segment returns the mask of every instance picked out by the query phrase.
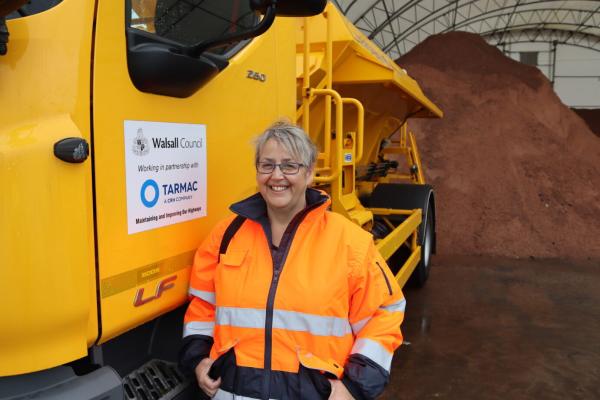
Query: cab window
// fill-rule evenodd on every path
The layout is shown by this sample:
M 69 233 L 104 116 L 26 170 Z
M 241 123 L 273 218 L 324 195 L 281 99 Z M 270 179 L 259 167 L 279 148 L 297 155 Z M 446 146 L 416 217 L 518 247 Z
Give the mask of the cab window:
M 129 27 L 159 36 L 186 46 L 190 46 L 204 41 L 216 39 L 225 35 L 247 30 L 257 24 L 258 16 L 250 7 L 250 1 L 246 0 L 131 0 L 130 7 L 128 11 L 129 21 Z M 211 53 L 223 55 L 235 47 L 237 43 L 229 43 L 210 50 Z

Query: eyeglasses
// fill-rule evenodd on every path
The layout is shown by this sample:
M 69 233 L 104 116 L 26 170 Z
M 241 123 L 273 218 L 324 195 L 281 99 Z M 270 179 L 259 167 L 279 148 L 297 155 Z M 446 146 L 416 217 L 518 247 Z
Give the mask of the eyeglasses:
M 284 162 L 280 163 L 266 162 L 257 162 L 256 166 L 258 173 L 265 174 L 270 174 L 274 171 L 277 166 L 280 170 L 284 175 L 294 175 L 298 173 L 300 168 L 304 166 L 304 164 L 293 162 Z

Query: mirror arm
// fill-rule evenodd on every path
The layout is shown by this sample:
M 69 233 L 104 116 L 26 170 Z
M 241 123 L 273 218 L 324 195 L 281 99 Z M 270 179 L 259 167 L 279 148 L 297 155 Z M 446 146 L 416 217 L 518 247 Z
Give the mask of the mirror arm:
M 276 2 L 272 2 L 267 8 L 263 18 L 258 25 L 248 31 L 226 35 L 218 39 L 200 42 L 184 49 L 185 54 L 192 57 L 197 57 L 205 51 L 219 45 L 251 38 L 255 37 L 264 33 L 270 28 L 274 21 L 276 13 Z

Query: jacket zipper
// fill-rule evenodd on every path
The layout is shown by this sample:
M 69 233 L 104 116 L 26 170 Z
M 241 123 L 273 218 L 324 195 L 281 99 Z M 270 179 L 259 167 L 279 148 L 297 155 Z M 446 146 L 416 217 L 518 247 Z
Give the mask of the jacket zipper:
M 279 265 L 280 260 L 279 252 L 282 250 L 281 245 L 274 255 L 272 249 L 270 250 L 274 270 L 268 294 L 266 309 L 265 332 L 264 368 L 264 379 L 262 387 L 262 394 L 261 399 L 269 400 L 270 390 L 271 365 L 272 349 L 272 332 L 274 300 L 282 267 L 282 265 Z
M 272 349 L 272 331 L 275 296 L 280 276 L 297 229 L 304 218 L 310 211 L 321 205 L 321 203 L 316 203 L 306 209 L 292 220 L 284 232 L 280 245 L 274 254 L 272 248 L 270 251 L 274 269 L 271 283 L 268 294 L 266 309 L 265 332 L 264 372 L 263 389 L 261 399 L 268 400 L 270 396 Z

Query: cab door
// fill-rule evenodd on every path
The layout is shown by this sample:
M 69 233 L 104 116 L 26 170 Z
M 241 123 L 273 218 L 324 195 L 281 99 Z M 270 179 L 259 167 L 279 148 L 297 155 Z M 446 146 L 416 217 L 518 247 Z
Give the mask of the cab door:
M 189 270 L 195 249 L 217 221 L 226 216 L 231 203 L 253 193 L 255 188 L 251 138 L 283 115 L 293 119 L 295 111 L 295 20 L 279 20 L 266 34 L 251 41 L 215 50 L 228 65 L 216 73 L 191 95 L 183 97 L 143 92 L 132 81 L 126 29 L 134 29 L 150 41 L 157 35 L 174 42 L 194 43 L 206 39 L 197 29 L 210 30 L 212 35 L 227 33 L 247 10 L 241 9 L 243 1 L 208 1 L 201 7 L 176 5 L 177 1 L 133 0 L 125 5 L 110 1 L 99 1 L 95 37 L 92 92 L 94 192 L 102 343 L 187 301 Z M 150 72 L 156 65 L 150 58 L 147 64 L 137 62 L 137 67 Z M 260 73 L 265 79 L 252 79 L 250 72 Z
M 61 2 L 39 0 L 26 5 L 21 13 L 14 11 L 6 23 L 10 37 L 6 54 L 0 56 L 0 246 L 0 377 L 43 370 L 84 357 L 97 334 L 93 225 L 91 162 L 83 150 L 90 139 L 90 62 L 94 8 L 93 3 L 74 0 L 65 0 Z M 57 149 L 64 150 L 65 140 L 78 143 L 78 159 L 57 158 Z M 1 8 L 18 7 L 18 2 L 0 1 Z M 6 384 L 0 390 L 5 393 Z

